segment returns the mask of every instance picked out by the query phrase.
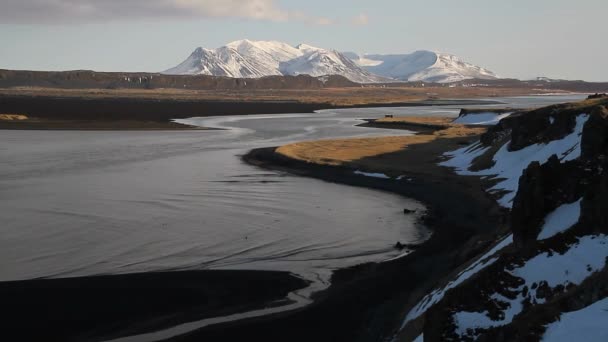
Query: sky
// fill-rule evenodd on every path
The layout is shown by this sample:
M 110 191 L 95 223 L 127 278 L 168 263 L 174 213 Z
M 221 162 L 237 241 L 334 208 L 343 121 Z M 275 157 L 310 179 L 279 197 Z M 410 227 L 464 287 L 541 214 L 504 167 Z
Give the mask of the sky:
M 136 71 L 157 72 L 173 67 L 185 59 L 197 47 L 215 48 L 240 39 L 283 41 L 294 45 L 305 43 L 325 48 L 362 53 L 408 53 L 417 50 L 431 50 L 455 54 L 474 64 L 488 68 L 503 77 L 530 79 L 538 76 L 593 81 L 608 81 L 608 0 L 602 0 L 426 0 L 207 0 L 0 0 L 0 69 L 57 70 Z

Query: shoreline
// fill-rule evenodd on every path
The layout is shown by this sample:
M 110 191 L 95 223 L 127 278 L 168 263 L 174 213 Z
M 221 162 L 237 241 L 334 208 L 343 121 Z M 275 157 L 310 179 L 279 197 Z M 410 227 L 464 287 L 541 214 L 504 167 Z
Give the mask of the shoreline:
M 485 250 L 507 231 L 508 215 L 483 189 L 481 180 L 475 177 L 457 176 L 446 168 L 439 167 L 435 161 L 439 154 L 429 155 L 429 150 L 444 149 L 458 145 L 458 138 L 452 141 L 438 141 L 412 146 L 394 154 L 406 163 L 424 154 L 433 161 L 424 161 L 422 166 L 414 167 L 406 174 L 412 180 L 381 179 L 353 174 L 355 169 L 349 166 L 321 165 L 293 159 L 275 152 L 276 148 L 264 148 L 252 150 L 243 157 L 243 161 L 262 168 L 284 171 L 301 176 L 316 178 L 321 180 L 391 192 L 422 202 L 427 208 L 427 213 L 421 222 L 434 233 L 430 238 L 407 255 L 380 263 L 367 263 L 334 271 L 329 289 L 313 295 L 314 302 L 298 310 L 211 326 L 174 340 L 179 341 L 213 340 L 221 338 L 232 340 L 255 336 L 266 341 L 282 341 L 286 335 L 296 341 L 320 341 L 343 340 L 374 341 L 391 336 L 399 326 L 408 309 L 414 306 L 420 298 L 450 274 L 460 268 L 475 255 Z
M 456 176 L 447 169 L 436 165 L 437 152 L 457 146 L 464 137 L 449 140 L 433 141 L 387 154 L 392 158 L 396 158 L 408 167 L 404 170 L 407 180 L 381 179 L 354 174 L 355 168 L 343 165 L 339 166 L 318 165 L 289 158 L 275 152 L 276 148 L 255 149 L 242 157 L 245 162 L 264 168 L 285 171 L 301 176 L 318 178 L 327 181 L 391 192 L 416 200 L 424 204 L 428 210 L 420 222 L 433 232 L 428 240 L 415 248 L 408 246 L 409 254 L 379 263 L 366 263 L 333 271 L 329 288 L 311 295 L 311 304 L 269 314 L 209 325 L 168 339 L 172 341 L 239 340 L 254 337 L 269 341 L 284 341 L 287 335 L 291 341 L 327 341 L 344 340 L 375 341 L 391 335 L 406 313 L 406 309 L 414 306 L 423 295 L 443 279 L 493 243 L 496 237 L 501 235 L 500 228 L 507 218 L 483 189 L 478 178 Z M 255 311 L 274 303 L 289 308 L 288 294 L 303 288 L 304 281 L 288 273 L 256 271 L 210 271 L 152 273 L 14 282 L 13 286 L 25 289 L 17 296 L 11 296 L 12 311 L 26 310 L 23 316 L 39 311 L 41 303 L 47 302 L 47 310 L 42 310 L 42 315 L 29 320 L 31 326 L 38 323 L 47 338 L 51 332 L 66 333 L 78 340 L 103 340 L 123 336 L 154 336 L 156 331 L 171 330 L 187 322 L 204 320 L 208 317 L 223 317 Z M 214 301 L 220 308 L 195 300 L 193 304 L 181 302 L 184 273 L 217 280 L 218 287 L 227 287 L 227 296 Z M 84 316 L 84 322 L 57 322 L 44 316 L 53 305 L 48 302 L 87 283 L 83 290 L 69 293 L 71 299 L 61 305 L 64 312 L 56 317 Z M 104 305 L 123 302 L 133 292 L 149 300 L 133 305 L 128 317 L 108 315 Z M 142 289 L 138 277 L 151 277 L 160 282 L 155 289 Z M 159 290 L 177 301 L 181 308 L 166 304 L 175 300 L 157 298 Z M 94 320 L 101 327 L 87 331 L 86 319 Z M 88 301 L 91 287 L 105 294 Z M 52 283 L 64 285 L 54 291 L 48 289 Z M 203 282 L 202 292 L 208 291 L 208 284 Z M 39 295 L 34 289 L 47 289 Z M 230 298 L 233 294 L 240 294 L 240 299 Z M 82 310 L 80 301 L 86 303 L 86 309 Z M 8 284 L 0 282 L 0 289 Z M 154 316 L 136 316 L 143 313 Z M 276 281 L 283 284 L 277 289 Z
M 289 303 L 288 294 L 309 287 L 308 282 L 290 273 L 275 271 L 202 270 L 198 271 L 172 271 L 129 274 L 100 275 L 66 278 L 46 278 L 0 282 L 0 291 L 4 310 L 11 313 L 5 323 L 10 336 L 18 336 L 23 340 L 103 340 L 117 338 L 123 335 L 140 334 L 168 328 L 188 321 L 227 316 L 266 308 L 270 305 L 285 305 Z
M 494 211 L 495 204 L 482 189 L 478 179 L 463 180 L 432 162 L 425 165 L 433 165 L 429 173 L 412 170 L 404 170 L 415 182 L 401 182 L 371 178 L 353 174 L 354 169 L 343 166 L 317 165 L 296 160 L 275 153 L 275 148 L 252 150 L 242 158 L 247 162 L 265 168 L 278 169 L 299 175 L 355 186 L 359 186 L 393 192 L 424 203 L 428 211 L 423 220 L 424 225 L 433 231 L 431 238 L 407 255 L 380 263 L 368 263 L 334 271 L 329 288 L 313 295 L 311 304 L 294 310 L 213 325 L 171 339 L 185 341 L 249 338 L 255 336 L 270 341 L 284 340 L 285 336 L 293 336 L 292 331 L 299 331 L 292 340 L 334 340 L 350 331 L 349 337 L 364 336 L 363 341 L 374 341 L 390 332 L 404 315 L 403 308 L 415 305 L 417 299 L 440 280 L 494 241 L 495 233 L 483 227 L 498 227 L 504 216 Z M 254 302 L 264 306 L 268 301 L 257 302 L 255 298 L 249 298 L 243 303 L 236 304 L 241 313 L 255 310 Z M 262 271 L 252 271 L 238 279 L 234 278 L 234 283 L 248 283 L 260 277 L 264 278 Z M 280 298 L 272 297 L 274 301 L 287 298 L 284 289 L 275 289 L 272 285 L 272 296 L 284 295 Z M 428 144 L 421 144 L 396 153 L 408 152 L 423 148 Z M 149 325 L 149 331 L 163 330 L 165 325 Z M 302 320 L 314 322 L 315 329 L 306 329 L 307 324 L 302 324 Z M 367 326 L 369 315 L 377 316 L 371 327 Z M 450 231 L 449 227 L 463 227 L 469 231 Z M 462 204 L 474 202 L 480 205 L 463 208 Z M 178 272 L 165 276 L 180 278 Z M 182 324 L 186 318 L 182 318 L 174 324 Z M 430 156 L 429 151 L 423 151 L 423 155 Z M 483 231 L 482 239 L 475 237 Z M 478 192 L 471 196 L 471 188 Z M 222 311 L 220 315 L 224 316 L 229 313 Z M 83 279 L 75 279 L 74 285 Z M 448 180 L 457 180 L 453 185 Z M 134 335 L 142 334 L 139 329 Z M 418 159 L 414 154 L 411 160 Z M 99 288 L 107 289 L 98 283 Z
M 0 120 L 0 129 L 13 130 L 181 130 L 204 130 L 209 128 L 181 125 L 171 121 L 175 119 L 231 115 L 246 115 L 269 114 L 278 115 L 286 113 L 313 113 L 320 110 L 383 107 L 409 107 L 455 105 L 469 106 L 501 103 L 493 100 L 447 99 L 415 100 L 403 102 L 369 102 L 357 104 L 334 104 L 327 102 L 311 102 L 268 100 L 245 101 L 241 100 L 225 100 L 160 98 L 67 96 L 31 95 L 9 95 L 0 93 L 0 113 L 9 116 L 22 116 L 26 118 L 21 120 Z
M 32 118 L 23 120 L 0 120 L 0 130 L 29 130 L 52 131 L 197 131 L 220 130 L 216 128 L 194 126 L 173 122 L 136 121 L 130 120 L 115 120 L 111 121 L 99 120 L 61 120 Z

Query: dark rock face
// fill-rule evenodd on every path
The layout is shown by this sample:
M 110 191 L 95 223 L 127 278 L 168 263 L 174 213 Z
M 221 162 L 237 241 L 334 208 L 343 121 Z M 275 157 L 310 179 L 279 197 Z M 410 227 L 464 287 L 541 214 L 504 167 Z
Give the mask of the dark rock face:
M 604 93 L 596 93 L 591 95 L 590 95 L 586 98 L 589 99 L 593 99 L 604 98 L 608 98 L 608 94 Z
M 595 182 L 592 180 L 594 170 L 587 167 L 581 161 L 573 161 L 562 163 L 554 154 L 545 164 L 541 165 L 537 162 L 531 163 L 520 178 L 518 191 L 515 198 L 511 214 L 514 239 L 515 244 L 521 248 L 534 247 L 545 217 L 549 213 L 561 205 L 574 202 L 580 199 L 587 191 L 589 184 Z
M 602 121 L 600 118 L 606 117 L 605 110 L 602 106 L 598 105 L 598 101 L 605 104 L 605 101 L 597 100 L 591 100 L 584 105 L 578 104 L 564 104 L 551 106 L 530 111 L 517 112 L 502 120 L 497 125 L 490 128 L 481 138 L 481 142 L 486 146 L 492 144 L 496 139 L 509 134 L 511 142 L 509 146 L 509 151 L 515 151 L 520 150 L 532 144 L 545 143 L 554 140 L 560 139 L 572 132 L 576 124 L 576 117 L 580 114 L 597 112 L 594 126 L 596 126 Z
M 540 163 L 535 162 L 530 164 L 521 177 L 519 181 L 519 190 L 514 200 L 512 212 L 512 228 L 514 236 L 514 243 L 518 246 L 523 248 L 533 242 L 538 234 L 539 227 L 543 220 L 545 211 L 545 190 L 543 173 Z
M 537 341 L 542 338 L 547 324 L 558 320 L 563 312 L 578 310 L 608 296 L 608 267 L 592 275 L 581 284 L 563 284 L 552 287 L 547 281 L 536 282 L 527 287 L 522 287 L 523 279 L 514 276 L 509 271 L 542 253 L 550 255 L 565 253 L 580 237 L 599 233 L 608 234 L 608 148 L 608 117 L 607 102 L 602 98 L 574 104 L 553 106 L 526 113 L 519 113 L 502 121 L 484 136 L 488 145 L 503 144 L 499 138 L 512 139 L 511 150 L 519 149 L 534 143 L 543 143 L 560 138 L 572 132 L 578 115 L 586 113 L 591 114 L 583 129 L 581 140 L 581 158 L 563 162 L 554 154 L 546 163 L 532 162 L 519 178 L 519 188 L 513 203 L 511 218 L 514 246 L 506 248 L 494 263 L 448 292 L 441 301 L 426 313 L 424 329 L 425 340 L 434 341 L 458 340 L 493 341 Z M 496 299 L 493 293 L 512 300 L 518 295 L 523 296 L 522 302 L 524 309 L 507 325 L 469 332 L 466 337 L 457 335 L 455 330 L 454 311 L 486 312 L 489 318 L 496 321 L 501 320 L 508 303 Z M 582 198 L 580 221 L 562 234 L 540 241 L 536 240 L 548 214 L 563 204 L 574 203 Z
M 604 171 L 607 166 L 604 162 L 604 166 L 599 170 L 600 176 L 593 181 L 581 205 L 581 224 L 588 229 L 598 233 L 608 233 L 608 174 Z
M 606 156 L 608 153 L 608 111 L 606 107 L 600 106 L 593 110 L 588 120 L 583 129 L 583 134 L 581 144 L 582 154 L 582 158 L 588 160 L 602 156 Z

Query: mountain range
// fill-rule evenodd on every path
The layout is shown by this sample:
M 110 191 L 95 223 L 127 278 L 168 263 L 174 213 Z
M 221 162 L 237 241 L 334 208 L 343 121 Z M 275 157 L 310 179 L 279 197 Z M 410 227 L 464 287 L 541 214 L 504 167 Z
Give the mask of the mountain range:
M 304 44 L 293 46 L 279 41 L 262 41 L 240 40 L 215 49 L 198 48 L 183 62 L 175 67 L 163 72 L 164 74 L 179 75 L 208 75 L 241 78 L 256 78 L 277 75 L 298 75 L 305 74 L 313 76 L 340 75 L 359 83 L 374 83 L 404 81 L 417 81 L 446 83 L 475 78 L 482 79 L 497 79 L 497 75 L 488 70 L 466 62 L 454 55 L 429 51 L 419 51 L 409 54 L 395 54 L 391 55 L 371 54 L 360 55 L 350 52 L 341 53 L 335 50 L 320 48 Z

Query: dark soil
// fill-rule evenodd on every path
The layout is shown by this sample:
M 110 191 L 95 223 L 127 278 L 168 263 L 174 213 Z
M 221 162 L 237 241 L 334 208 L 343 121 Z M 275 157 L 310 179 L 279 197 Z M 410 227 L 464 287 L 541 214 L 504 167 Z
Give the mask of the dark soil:
M 192 271 L 158 272 L 137 274 L 53 279 L 39 279 L 9 282 L 0 282 L 0 297 L 3 313 L 3 335 L 17 337 L 12 341 L 72 341 L 95 340 L 116 337 L 130 333 L 139 333 L 173 326 L 188 321 L 220 316 L 264 308 L 271 302 L 283 299 L 290 292 L 308 286 L 305 281 L 284 272 L 238 271 Z

